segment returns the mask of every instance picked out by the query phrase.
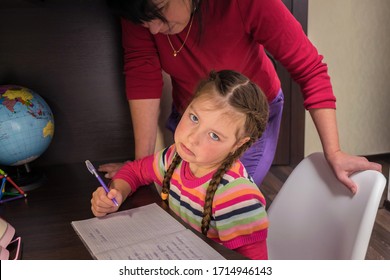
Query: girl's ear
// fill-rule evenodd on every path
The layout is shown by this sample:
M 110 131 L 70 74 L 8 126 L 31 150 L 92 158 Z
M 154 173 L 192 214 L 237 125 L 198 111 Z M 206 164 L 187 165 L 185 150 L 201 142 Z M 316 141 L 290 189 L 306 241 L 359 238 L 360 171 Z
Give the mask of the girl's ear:
M 234 148 L 234 150 L 237 150 L 239 148 L 244 144 L 250 140 L 250 137 L 246 136 L 248 137 L 241 138 L 236 144 Z

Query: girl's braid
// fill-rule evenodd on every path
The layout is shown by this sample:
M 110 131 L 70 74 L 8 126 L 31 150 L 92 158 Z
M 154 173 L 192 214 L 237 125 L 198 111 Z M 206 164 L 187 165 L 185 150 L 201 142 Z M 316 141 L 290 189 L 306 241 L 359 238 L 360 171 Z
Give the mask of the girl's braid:
M 201 230 L 204 235 L 208 235 L 207 234 L 210 224 L 212 213 L 212 204 L 215 193 L 220 183 L 223 176 L 226 172 L 231 166 L 233 162 L 234 162 L 233 157 L 227 157 L 226 159 L 214 174 L 211 180 L 207 189 L 204 206 L 203 212 L 203 216 L 201 224 Z
M 234 153 L 229 154 L 218 169 L 214 174 L 209 184 L 206 194 L 204 207 L 203 212 L 203 216 L 201 224 L 201 230 L 203 234 L 207 236 L 207 234 L 210 224 L 212 213 L 212 204 L 215 193 L 225 173 L 230 169 L 232 165 L 244 152 L 251 144 L 251 140 L 250 140 L 237 149 Z
M 163 183 L 161 196 L 163 200 L 167 200 L 169 192 L 170 186 L 170 181 L 173 174 L 173 172 L 176 167 L 181 161 L 182 160 L 178 153 L 176 153 L 164 177 Z

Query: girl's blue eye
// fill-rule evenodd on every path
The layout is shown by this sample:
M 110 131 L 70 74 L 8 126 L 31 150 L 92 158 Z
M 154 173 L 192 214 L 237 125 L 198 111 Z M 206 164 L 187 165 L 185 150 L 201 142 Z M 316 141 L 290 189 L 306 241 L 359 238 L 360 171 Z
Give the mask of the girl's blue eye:
M 198 123 L 198 119 L 196 115 L 192 114 L 189 115 L 191 121 L 195 123 Z
M 210 132 L 209 135 L 210 136 L 212 140 L 217 141 L 219 141 L 220 140 L 218 135 L 212 132 Z

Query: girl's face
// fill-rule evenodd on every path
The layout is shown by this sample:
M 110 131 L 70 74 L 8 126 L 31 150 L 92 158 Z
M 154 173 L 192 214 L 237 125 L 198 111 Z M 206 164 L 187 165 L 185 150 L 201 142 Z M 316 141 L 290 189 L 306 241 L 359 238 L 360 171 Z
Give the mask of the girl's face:
M 205 100 L 200 98 L 192 101 L 184 113 L 177 127 L 174 137 L 177 151 L 181 158 L 189 163 L 191 171 L 195 176 L 200 177 L 218 168 L 224 159 L 232 152 L 249 140 L 249 137 L 239 139 L 239 135 L 243 134 L 243 129 L 245 121 L 244 115 L 234 111 L 230 107 L 221 109 L 215 109 L 215 103 L 211 100 Z
M 163 15 L 166 19 L 168 23 L 165 23 L 158 19 L 153 20 L 149 22 L 144 22 L 143 26 L 149 29 L 150 33 L 155 34 L 159 33 L 166 34 L 177 34 L 181 32 L 186 27 L 189 22 L 191 17 L 192 7 L 192 0 L 155 0 L 154 2 L 161 11 Z

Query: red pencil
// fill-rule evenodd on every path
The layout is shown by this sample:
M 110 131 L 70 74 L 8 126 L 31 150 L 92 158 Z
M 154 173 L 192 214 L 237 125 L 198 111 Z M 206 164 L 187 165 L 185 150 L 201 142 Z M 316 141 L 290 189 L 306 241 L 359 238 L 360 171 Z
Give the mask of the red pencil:
M 26 196 L 26 193 L 18 186 L 16 184 L 10 177 L 6 176 L 6 179 L 19 191 L 22 195 Z

